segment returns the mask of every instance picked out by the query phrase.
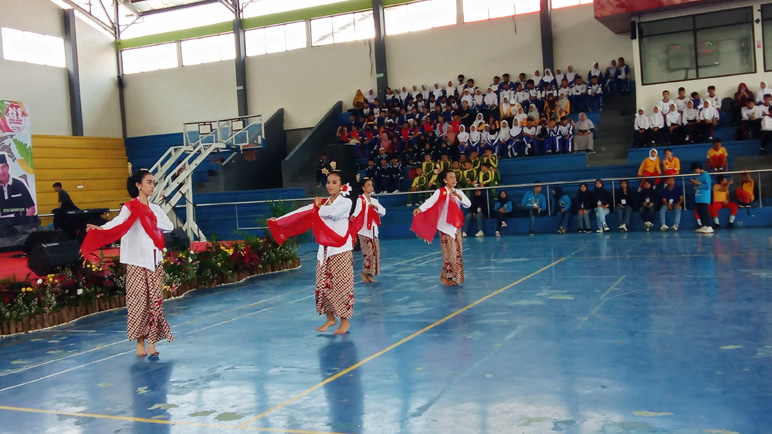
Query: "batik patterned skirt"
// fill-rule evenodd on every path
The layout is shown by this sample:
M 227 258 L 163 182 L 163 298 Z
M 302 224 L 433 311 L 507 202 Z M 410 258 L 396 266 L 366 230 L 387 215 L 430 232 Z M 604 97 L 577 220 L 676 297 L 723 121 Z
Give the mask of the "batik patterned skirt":
M 464 273 L 462 253 L 462 241 L 461 232 L 457 230 L 455 238 L 444 233 L 440 232 L 441 249 L 443 262 L 441 277 L 453 279 L 458 283 L 464 283 Z
M 326 259 L 320 264 L 317 260 L 316 281 L 316 311 L 321 315 L 331 312 L 336 316 L 343 318 L 349 318 L 353 317 L 354 295 L 353 254 L 349 251 L 327 257 L 325 248 Z
M 375 237 L 372 238 L 358 234 L 358 238 L 363 256 L 363 273 L 369 275 L 378 275 L 380 268 L 380 255 L 379 238 Z
M 164 316 L 163 309 L 163 267 L 160 263 L 154 271 L 139 266 L 127 265 L 126 284 L 126 302 L 128 311 L 127 324 L 127 334 L 129 341 L 143 338 L 150 343 L 155 343 L 165 339 L 172 341 L 173 337 L 169 326 Z

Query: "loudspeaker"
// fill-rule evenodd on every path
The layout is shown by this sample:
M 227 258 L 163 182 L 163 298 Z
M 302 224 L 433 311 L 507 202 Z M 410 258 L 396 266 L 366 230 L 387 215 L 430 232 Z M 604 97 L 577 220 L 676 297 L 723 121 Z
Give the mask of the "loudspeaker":
M 80 256 L 79 250 L 81 245 L 75 240 L 41 244 L 33 248 L 28 255 L 28 268 L 39 276 L 41 276 L 53 273 L 58 268 L 78 263 Z
M 164 234 L 165 240 L 165 245 L 167 249 L 172 250 L 185 250 L 189 249 L 190 245 L 190 241 L 188 236 L 186 232 L 182 229 L 175 229 L 171 232 Z
M 631 21 L 630 24 L 630 39 L 633 40 L 637 39 L 637 22 L 635 21 Z
M 55 243 L 67 240 L 68 238 L 63 231 L 57 230 L 38 230 L 29 234 L 23 245 L 22 249 L 27 256 L 37 245 L 44 244 Z

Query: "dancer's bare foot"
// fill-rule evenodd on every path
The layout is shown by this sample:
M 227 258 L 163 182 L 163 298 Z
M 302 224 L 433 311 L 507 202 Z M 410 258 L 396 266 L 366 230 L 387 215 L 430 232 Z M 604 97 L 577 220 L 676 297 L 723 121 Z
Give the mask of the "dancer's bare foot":
M 147 356 L 147 351 L 146 353 L 144 341 L 143 339 L 138 339 L 137 341 L 136 354 L 137 357 L 143 357 Z
M 155 357 L 159 356 L 160 354 L 156 349 L 154 344 L 153 343 L 149 343 L 148 346 L 148 355 Z
M 455 282 L 454 282 L 449 279 L 444 277 L 440 277 L 441 282 L 446 286 L 454 286 Z
M 460 283 L 456 281 L 451 279 L 450 282 L 451 282 L 453 286 L 459 286 L 460 284 Z
M 369 281 L 373 283 L 375 283 L 378 281 L 374 279 L 373 275 L 368 275 Z
M 328 328 L 337 324 L 335 317 L 332 313 L 327 313 L 327 319 L 324 324 L 316 329 L 317 331 L 322 332 L 326 331 Z
M 369 282 L 370 280 L 367 274 L 365 273 L 361 273 L 361 275 L 363 282 Z
M 341 335 L 346 333 L 349 330 L 350 324 L 347 318 L 341 318 L 341 323 L 339 327 L 335 330 L 334 335 Z

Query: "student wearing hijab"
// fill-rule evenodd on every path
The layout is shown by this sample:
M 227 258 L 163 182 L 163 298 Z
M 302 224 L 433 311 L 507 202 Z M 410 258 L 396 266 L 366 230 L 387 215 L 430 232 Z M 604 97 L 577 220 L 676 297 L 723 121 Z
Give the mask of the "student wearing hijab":
M 469 137 L 469 143 L 468 141 L 470 152 L 475 150 L 478 154 L 481 152 L 482 136 L 481 132 L 477 130 L 477 129 L 473 124 L 470 128 Z
M 492 131 L 488 124 L 483 124 L 483 131 L 481 134 L 481 142 L 483 150 L 487 150 L 488 149 L 492 150 L 495 155 L 498 155 L 500 145 L 498 132 Z
M 507 97 L 502 97 L 502 101 L 500 106 L 498 107 L 499 111 L 499 119 L 504 120 L 511 122 L 517 113 L 517 107 L 521 107 L 518 105 L 512 105 Z M 492 114 L 495 106 L 490 109 Z
M 552 188 L 552 194 L 555 201 L 555 214 L 558 224 L 558 228 L 557 232 L 560 234 L 566 234 L 571 214 L 571 200 L 568 195 L 564 194 L 562 186 L 557 185 Z
M 510 144 L 507 148 L 502 151 L 506 153 L 508 158 L 513 158 L 519 155 L 525 155 L 526 147 L 524 140 L 523 129 L 519 124 L 515 123 L 509 128 L 510 141 L 509 139 Z M 502 130 L 504 128 L 502 124 Z M 501 132 L 500 137 L 501 139 Z
M 665 118 L 660 111 L 658 106 L 654 106 L 652 115 L 650 116 L 651 136 L 652 142 L 652 146 L 660 145 L 666 142 L 667 136 L 667 130 L 665 127 Z M 672 106 L 672 102 L 668 107 L 668 113 L 669 111 L 669 107 Z
M 534 75 L 533 76 L 530 80 L 532 80 L 535 87 L 539 88 L 537 89 L 542 89 L 544 84 L 543 82 L 543 78 L 540 69 L 539 71 L 538 69 L 534 71 Z
M 645 230 L 648 232 L 654 225 L 653 221 L 657 209 L 656 205 L 658 201 L 658 196 L 656 192 L 652 187 L 650 182 L 647 178 L 641 181 L 641 187 L 639 190 L 638 194 L 640 202 L 639 214 L 644 223 Z
M 552 72 L 549 68 L 545 68 L 544 73 L 542 80 L 543 85 L 544 89 L 549 84 L 553 89 L 557 87 L 558 83 L 555 77 Z
M 558 118 L 561 118 L 567 116 L 571 113 L 571 104 L 566 93 L 559 96 L 557 101 L 558 113 Z
M 629 187 L 629 182 L 623 179 L 620 183 L 620 188 L 615 191 L 615 211 L 619 224 L 618 228 L 620 232 L 626 232 L 629 230 L 631 214 L 632 216 L 634 194 Z
M 554 77 L 558 85 L 562 87 L 562 80 L 566 78 L 566 76 L 559 67 L 555 71 Z
M 476 89 L 473 96 L 473 104 L 476 110 L 481 111 L 486 109 L 485 101 L 485 97 L 480 89 Z
M 671 145 L 676 145 L 681 143 L 683 139 L 682 115 L 676 108 L 676 104 L 670 104 L 670 111 L 665 118 L 665 123 L 666 133 L 669 137 L 668 140 Z
M 595 204 L 595 211 L 598 229 L 595 231 L 599 233 L 610 230 L 606 222 L 606 216 L 611 212 L 611 196 L 604 186 L 602 180 L 598 179 L 595 182 L 595 188 L 593 192 L 593 197 Z
M 578 120 L 574 127 L 575 132 L 574 141 L 574 151 L 585 151 L 588 153 L 594 153 L 593 146 L 594 148 L 594 140 L 593 135 L 595 130 L 593 122 L 589 119 L 587 117 L 585 113 L 580 113 Z
M 761 81 L 760 84 L 760 89 L 756 92 L 755 99 L 756 103 L 759 104 L 763 104 L 765 95 L 772 95 L 772 89 L 769 88 L 766 81 Z
M 592 232 L 589 214 L 594 207 L 594 202 L 592 194 L 588 189 L 587 183 L 581 183 L 575 200 L 578 217 L 579 228 L 578 233 L 590 233 Z
M 599 67 L 599 61 L 598 63 L 597 61 L 593 63 L 592 67 L 593 68 L 588 71 L 587 78 L 588 80 L 592 80 L 592 77 L 598 77 L 598 82 L 602 84 L 604 80 L 603 81 L 604 77 L 603 72 Z
M 500 113 L 496 113 L 499 111 L 498 102 L 498 96 L 491 87 L 488 87 L 485 94 L 483 98 L 483 106 L 487 112 L 491 115 L 495 115 L 501 119 L 505 119 L 510 117 L 502 117 Z
M 516 124 L 522 127 L 525 127 L 528 116 L 524 111 L 523 106 L 517 103 L 514 110 L 514 117 L 512 121 L 511 120 L 512 126 Z
M 635 129 L 634 144 L 634 148 L 646 147 L 651 141 L 651 129 L 650 118 L 646 116 L 644 108 L 639 108 L 634 121 L 634 131 Z
M 638 173 L 638 177 L 648 177 L 653 176 L 662 175 L 661 162 L 658 156 L 658 151 L 653 148 L 649 152 L 649 156 L 645 159 L 644 159 L 639 168 Z M 660 182 L 660 178 L 656 177 L 654 182 L 657 186 Z
M 361 90 L 362 89 L 357 89 L 355 96 L 353 100 L 352 105 L 355 110 L 360 111 L 364 109 L 365 105 L 365 97 Z
M 472 126 L 476 127 L 478 131 L 482 131 L 485 124 L 484 114 L 482 113 L 477 113 L 477 114 L 472 124 Z
M 573 84 L 578 76 L 572 65 L 569 65 L 566 70 L 564 79 L 565 78 L 569 81 L 569 85 Z
M 698 127 L 698 132 L 699 136 L 708 141 L 713 140 L 713 129 L 718 125 L 719 119 L 719 112 L 711 104 L 709 100 L 705 100 L 703 103 L 703 107 L 699 114 Z
M 496 237 L 500 237 L 500 232 L 502 227 L 506 227 L 507 225 L 505 221 L 511 215 L 513 208 L 511 200 L 507 196 L 506 191 L 500 191 L 496 202 L 494 205 L 494 212 L 497 219 L 497 223 L 495 235 Z
M 605 73 L 606 82 L 604 83 L 608 90 L 610 95 L 616 95 L 616 82 L 615 84 L 617 69 L 618 71 L 617 61 L 614 59 L 612 59 L 609 66 L 606 69 L 606 75 Z
M 694 143 L 697 139 L 699 133 L 698 130 L 699 112 L 694 106 L 692 101 L 688 101 L 686 109 L 682 115 L 682 123 L 683 127 L 684 143 Z
M 501 153 L 497 155 L 500 155 L 509 157 L 512 146 L 514 142 L 512 137 L 511 132 L 508 121 L 502 120 L 498 135 L 499 144 L 500 144 L 499 150 Z
M 733 117 L 734 123 L 739 122 L 741 115 L 741 109 L 747 106 L 747 101 L 751 100 L 755 102 L 755 95 L 747 87 L 746 83 L 739 83 L 737 92 L 734 95 Z

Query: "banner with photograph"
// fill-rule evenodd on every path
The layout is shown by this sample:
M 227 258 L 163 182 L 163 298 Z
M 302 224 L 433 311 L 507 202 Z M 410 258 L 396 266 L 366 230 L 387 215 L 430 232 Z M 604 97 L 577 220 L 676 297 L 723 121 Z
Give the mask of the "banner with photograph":
M 39 224 L 35 186 L 35 173 L 32 152 L 32 146 L 29 109 L 25 103 L 18 101 L 0 100 L 0 249 L 22 245 L 30 232 L 36 230 Z

